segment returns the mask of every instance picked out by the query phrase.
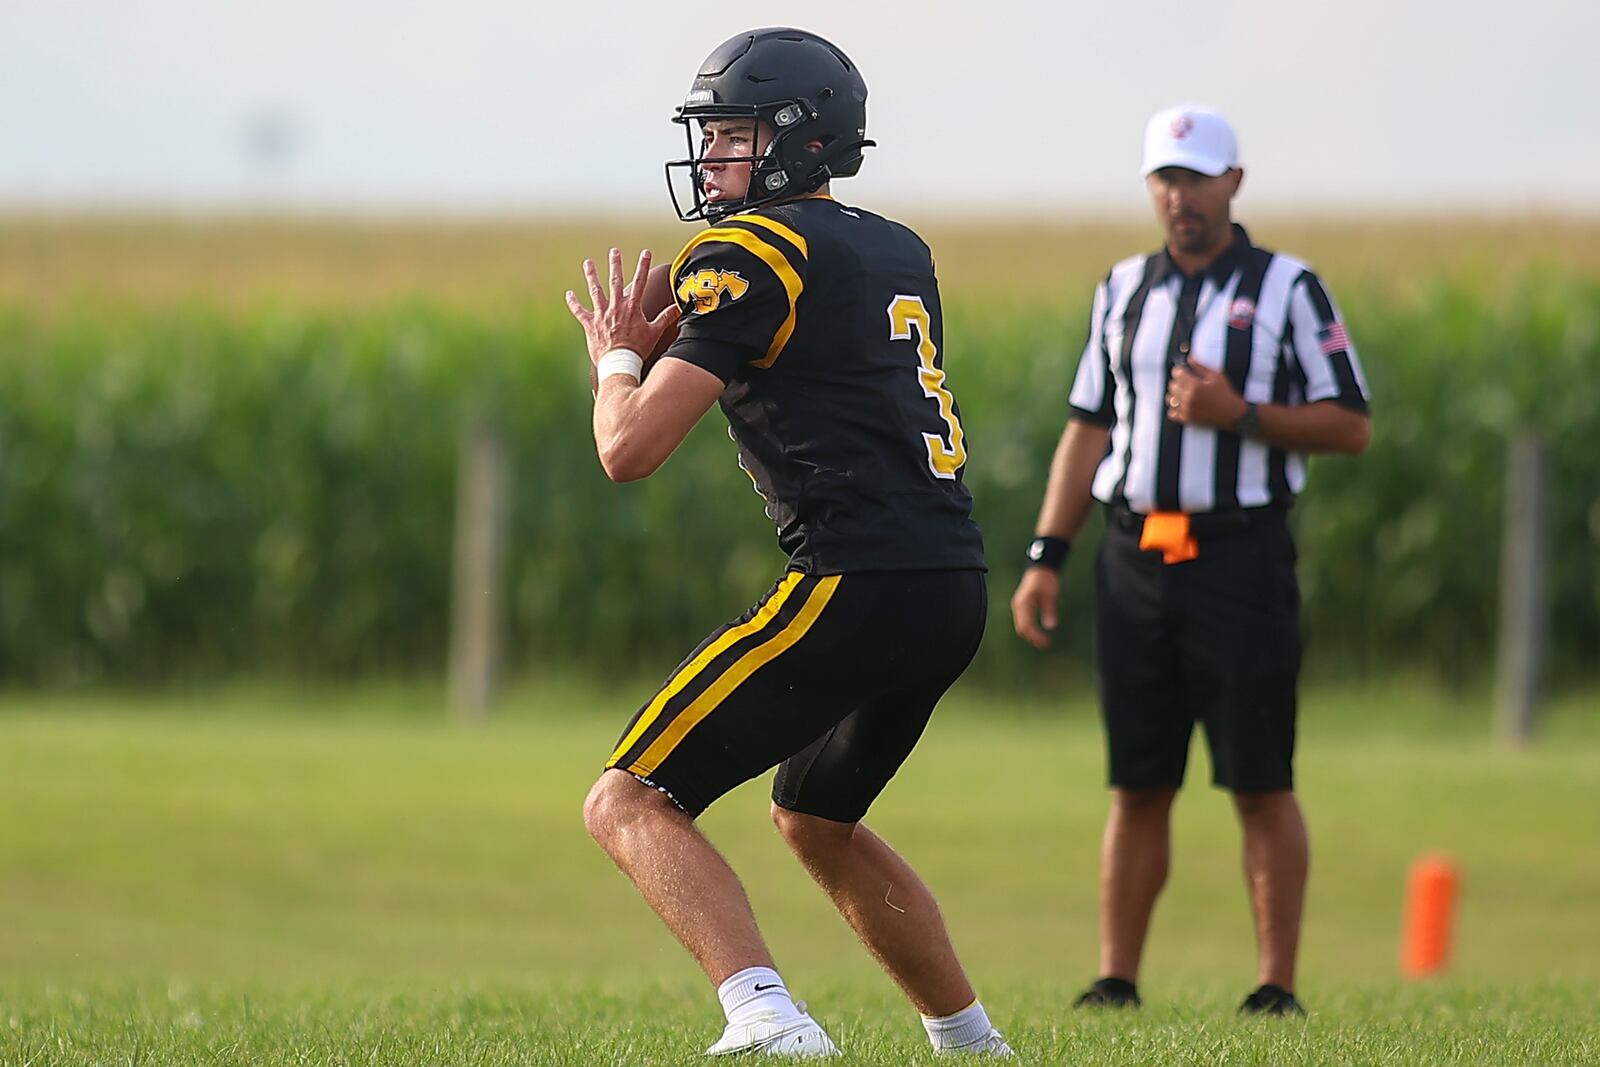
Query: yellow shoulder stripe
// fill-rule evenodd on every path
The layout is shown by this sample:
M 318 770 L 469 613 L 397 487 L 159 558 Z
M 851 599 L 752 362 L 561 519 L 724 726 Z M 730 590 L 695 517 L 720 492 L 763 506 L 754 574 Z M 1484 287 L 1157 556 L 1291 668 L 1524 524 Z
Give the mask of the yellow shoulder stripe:
M 800 251 L 802 257 L 809 257 L 808 246 L 805 238 L 789 227 L 775 220 L 757 214 L 735 216 L 729 221 L 758 226 L 779 235 Z
M 788 302 L 788 314 L 776 331 L 765 358 L 751 362 L 758 367 L 770 367 L 776 360 L 795 329 L 797 300 L 803 288 L 803 281 L 781 251 L 753 232 L 738 227 L 717 227 L 705 230 L 690 240 L 674 261 L 671 276 L 675 283 L 691 252 L 701 244 L 712 242 L 728 243 L 744 248 L 766 264 L 784 287 Z M 804 243 L 796 245 L 804 253 Z

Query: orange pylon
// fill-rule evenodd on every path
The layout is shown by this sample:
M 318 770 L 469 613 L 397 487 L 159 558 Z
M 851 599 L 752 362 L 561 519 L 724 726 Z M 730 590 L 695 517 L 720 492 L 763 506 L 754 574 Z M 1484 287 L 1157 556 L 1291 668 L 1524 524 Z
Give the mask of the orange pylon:
M 1425 978 L 1442 972 L 1448 964 L 1450 956 L 1456 903 L 1460 878 L 1457 866 L 1448 856 L 1433 854 L 1420 856 L 1412 865 L 1408 879 L 1400 952 L 1400 969 L 1403 976 L 1413 979 Z

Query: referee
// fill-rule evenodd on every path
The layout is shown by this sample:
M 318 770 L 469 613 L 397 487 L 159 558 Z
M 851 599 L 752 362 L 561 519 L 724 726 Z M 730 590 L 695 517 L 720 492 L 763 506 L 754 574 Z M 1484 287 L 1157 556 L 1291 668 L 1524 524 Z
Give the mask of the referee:
M 1100 978 L 1077 1000 L 1079 1005 L 1137 1006 L 1140 961 L 1154 904 L 1168 874 L 1170 808 L 1182 782 L 1195 721 L 1204 725 L 1215 785 L 1232 793 L 1243 834 L 1243 862 L 1256 933 L 1259 987 L 1241 1004 L 1245 1014 L 1303 1014 L 1295 995 L 1295 967 L 1308 865 L 1307 831 L 1293 790 L 1297 679 L 1301 655 L 1295 553 L 1286 515 L 1305 482 L 1308 453 L 1362 453 L 1369 440 L 1368 398 L 1362 371 L 1337 308 L 1322 281 L 1299 260 L 1256 246 L 1229 211 L 1242 179 L 1235 134 L 1222 115 L 1196 105 L 1158 112 L 1147 126 L 1142 170 L 1166 246 L 1119 262 L 1095 290 L 1089 337 L 1069 396 L 1070 416 L 1054 456 L 1027 567 L 1011 602 L 1017 634 L 1042 649 L 1056 625 L 1060 568 L 1095 499 L 1104 505 L 1108 525 L 1096 568 L 1096 668 L 1108 749 L 1112 800 L 1102 846 L 1100 876 Z

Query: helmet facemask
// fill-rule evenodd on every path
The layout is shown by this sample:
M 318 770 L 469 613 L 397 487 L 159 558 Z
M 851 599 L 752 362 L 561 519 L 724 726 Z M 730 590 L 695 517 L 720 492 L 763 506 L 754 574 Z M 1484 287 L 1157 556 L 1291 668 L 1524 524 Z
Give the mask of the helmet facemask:
M 713 221 L 769 202 L 813 193 L 837 174 L 854 173 L 860 162 L 860 149 L 873 142 L 863 140 L 848 144 L 831 143 L 812 128 L 819 114 L 810 101 L 798 98 L 749 107 L 712 104 L 687 104 L 677 109 L 673 121 L 684 125 L 689 157 L 665 163 L 668 189 L 680 221 Z M 707 122 L 740 119 L 754 120 L 758 132 L 763 125 L 772 131 L 771 141 L 760 155 L 716 157 L 708 162 L 731 165 L 750 164 L 750 181 L 744 196 L 711 202 L 705 198 L 702 165 L 708 161 L 696 139 L 696 125 L 702 130 Z M 674 170 L 685 171 L 690 205 L 686 210 L 678 188 L 685 182 L 674 178 Z M 806 147 L 815 140 L 823 143 L 819 150 Z

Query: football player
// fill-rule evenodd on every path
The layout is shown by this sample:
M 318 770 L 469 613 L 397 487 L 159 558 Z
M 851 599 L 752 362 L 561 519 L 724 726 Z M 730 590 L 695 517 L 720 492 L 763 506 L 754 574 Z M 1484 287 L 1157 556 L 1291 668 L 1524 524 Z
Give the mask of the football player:
M 787 844 L 921 1014 L 934 1049 L 1009 1054 L 957 959 L 933 895 L 904 859 L 861 820 L 915 746 L 938 700 L 974 657 L 986 619 L 985 556 L 962 475 L 970 447 L 943 367 L 940 295 L 928 246 L 907 227 L 831 198 L 831 180 L 857 174 L 866 146 L 866 86 L 857 68 L 838 48 L 808 31 L 774 28 L 740 33 L 705 60 L 675 118 L 688 131 L 689 157 L 666 165 L 688 188 L 672 198 L 681 218 L 711 223 L 688 242 L 670 268 L 671 306 L 654 313 L 648 252 L 625 289 L 620 252 L 612 249 L 606 282 L 591 261 L 584 264 L 592 308 L 568 292 L 568 306 L 584 327 L 595 372 L 594 436 L 600 461 L 610 478 L 625 482 L 652 474 L 715 401 L 727 419 L 741 465 L 762 495 L 788 562 L 781 578 L 752 608 L 704 638 L 628 723 L 585 803 L 586 827 L 715 983 L 728 1025 L 709 1053 L 830 1054 L 836 1046 L 788 994 L 734 872 L 696 827 L 694 819 L 723 793 L 776 766 L 771 815 Z

